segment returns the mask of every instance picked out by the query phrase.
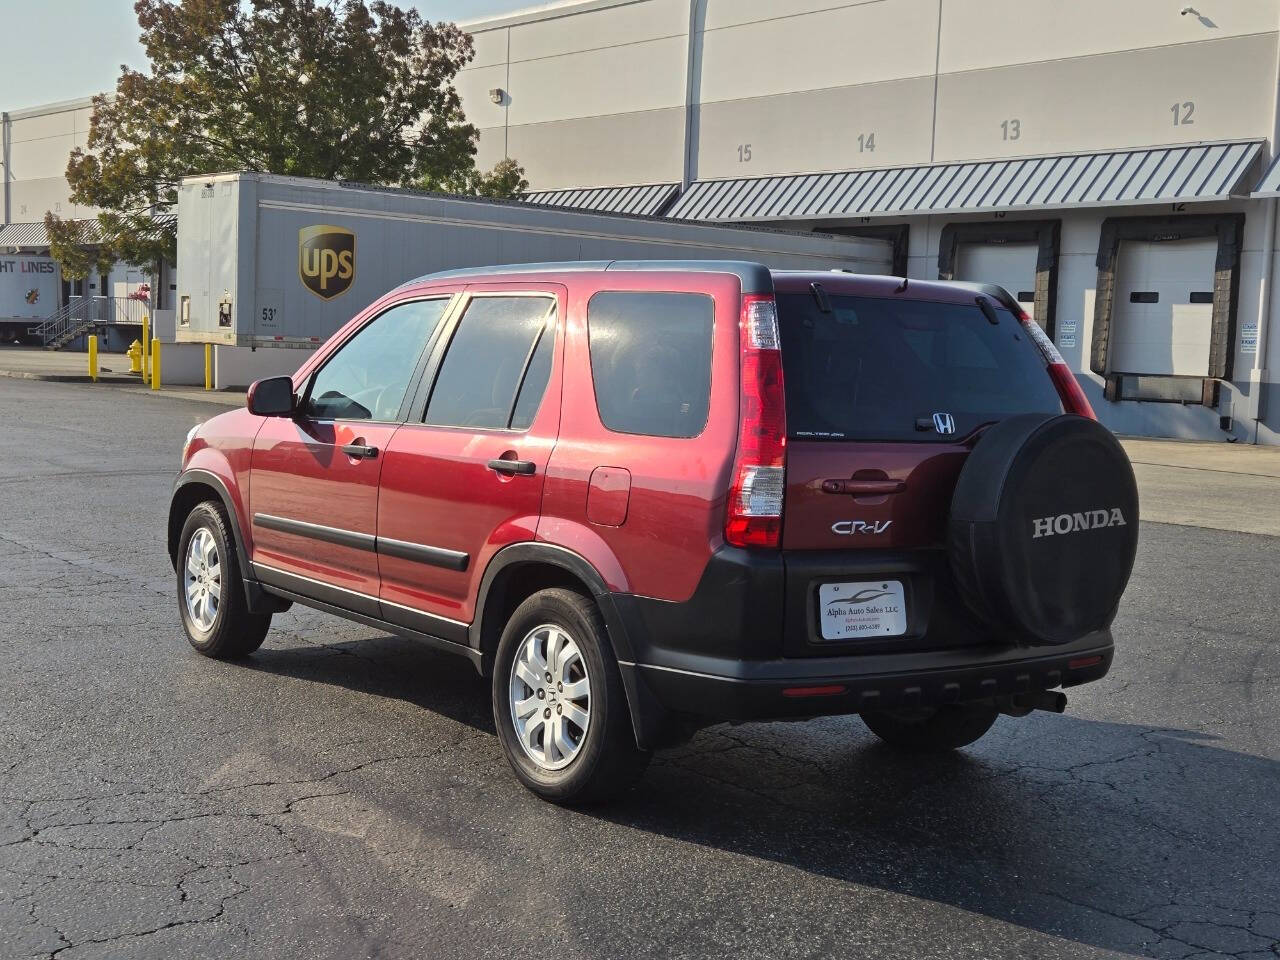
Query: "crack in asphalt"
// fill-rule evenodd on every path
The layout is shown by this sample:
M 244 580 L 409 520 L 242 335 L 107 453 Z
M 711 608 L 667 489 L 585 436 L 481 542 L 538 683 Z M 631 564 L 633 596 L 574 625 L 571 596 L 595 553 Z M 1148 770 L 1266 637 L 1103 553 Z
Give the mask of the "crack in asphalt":
M 477 733 L 463 735 L 429 752 L 398 753 L 368 759 L 333 770 L 319 776 L 297 779 L 275 779 L 207 788 L 197 791 L 139 790 L 112 794 L 30 799 L 4 796 L 3 800 L 16 800 L 27 804 L 18 815 L 26 825 L 29 835 L 0 846 L 11 847 L 27 843 L 59 850 L 152 853 L 163 852 L 145 844 L 152 834 L 172 824 L 213 820 L 243 820 L 260 822 L 287 844 L 288 856 L 306 856 L 306 851 L 279 819 L 293 817 L 299 804 L 314 800 L 352 795 L 352 789 L 320 790 L 315 788 L 341 777 L 353 775 L 379 764 L 434 759 L 484 734 Z M 228 904 L 251 888 L 233 877 L 235 868 L 279 858 L 279 853 L 227 863 L 203 863 L 188 854 L 172 854 L 192 865 L 173 881 L 152 883 L 116 878 L 103 879 L 77 875 L 75 882 L 134 886 L 178 890 L 178 906 L 193 902 L 184 884 L 194 876 L 209 870 L 239 887 L 234 893 L 221 897 L 214 912 L 201 917 L 172 919 L 146 930 L 124 932 L 108 937 L 76 939 L 40 915 L 36 894 L 64 878 L 61 874 L 31 873 L 15 869 L 11 864 L 0 868 L 10 874 L 43 880 L 23 895 L 7 899 L 14 903 L 31 899 L 28 913 L 32 922 L 54 932 L 62 945 L 44 955 L 52 959 L 72 948 L 138 940 L 173 928 L 217 922 L 225 913 Z M 46 827 L 34 827 L 30 810 L 36 803 L 87 803 L 154 796 L 196 800 L 262 788 L 303 787 L 305 792 L 279 800 L 273 809 L 255 812 L 221 810 L 154 818 L 105 819 L 93 818 L 55 823 Z M 40 839 L 45 830 L 73 830 L 80 827 L 112 827 L 143 826 L 147 828 L 127 844 L 111 846 L 86 846 L 73 842 Z
M 1243 911 L 1249 914 L 1249 923 L 1243 926 L 1224 922 L 1195 921 L 1176 918 L 1163 926 L 1138 919 L 1145 913 L 1151 912 L 1159 907 L 1192 908 L 1207 906 L 1226 912 L 1242 912 L 1237 909 L 1223 908 L 1214 904 L 1184 903 L 1176 899 L 1129 913 L 1118 912 L 1096 904 L 1072 899 L 1056 891 L 1042 890 L 1046 895 L 1080 908 L 1088 910 L 1144 928 L 1161 938 L 1200 951 L 1210 951 L 1215 955 L 1236 957 L 1267 950 L 1280 954 L 1280 943 L 1260 936 L 1252 931 L 1261 911 Z M 1211 944 L 1198 942 L 1177 936 L 1171 932 L 1174 928 L 1186 926 L 1206 927 L 1212 929 L 1237 930 L 1265 941 L 1261 944 L 1253 944 L 1236 951 L 1225 951 Z

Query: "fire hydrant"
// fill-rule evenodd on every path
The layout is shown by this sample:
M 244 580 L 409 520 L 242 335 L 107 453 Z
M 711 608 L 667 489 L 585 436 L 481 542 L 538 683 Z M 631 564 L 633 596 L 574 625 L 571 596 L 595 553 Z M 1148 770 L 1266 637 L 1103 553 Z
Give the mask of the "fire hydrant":
M 136 339 L 132 343 L 127 351 L 130 363 L 130 374 L 142 374 L 142 356 L 143 348 L 141 342 Z

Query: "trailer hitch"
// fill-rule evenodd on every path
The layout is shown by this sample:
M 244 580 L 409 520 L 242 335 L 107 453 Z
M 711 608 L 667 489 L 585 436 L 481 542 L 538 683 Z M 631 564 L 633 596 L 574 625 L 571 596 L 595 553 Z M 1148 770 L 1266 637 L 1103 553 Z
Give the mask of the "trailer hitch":
M 1066 693 L 1058 690 L 1046 690 L 1037 692 L 1014 694 L 997 701 L 1001 713 L 1015 717 L 1024 717 L 1037 709 L 1061 714 L 1065 712 L 1067 701 Z

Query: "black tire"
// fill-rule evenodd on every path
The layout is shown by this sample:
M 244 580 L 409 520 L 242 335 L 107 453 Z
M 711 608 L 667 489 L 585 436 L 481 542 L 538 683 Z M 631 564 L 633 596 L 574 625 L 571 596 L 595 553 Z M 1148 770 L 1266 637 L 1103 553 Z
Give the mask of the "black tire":
M 882 711 L 862 713 L 861 718 L 868 729 L 887 744 L 903 751 L 918 753 L 945 752 L 969 745 L 981 738 L 993 725 L 999 714 L 997 707 L 980 704 L 955 704 L 909 714 Z
M 256 615 L 248 610 L 234 539 L 222 505 L 211 500 L 196 505 L 188 515 L 179 538 L 176 577 L 180 615 L 189 643 L 202 654 L 215 659 L 233 659 L 249 655 L 260 647 L 269 629 L 272 617 L 270 613 Z M 185 572 L 189 543 L 200 530 L 206 530 L 213 538 L 217 551 L 221 573 L 218 609 L 209 628 L 204 630 L 193 618 L 186 602 Z
M 622 681 L 602 616 L 592 600 L 573 590 L 557 588 L 537 592 L 520 604 L 506 624 L 497 649 L 492 680 L 492 699 L 495 727 L 506 758 L 520 782 L 538 796 L 561 805 L 586 804 L 610 799 L 633 784 L 642 773 L 652 754 L 637 749 Z M 533 630 L 549 624 L 565 632 L 578 645 L 589 684 L 589 720 L 576 754 L 563 769 L 546 769 L 526 753 L 520 742 L 510 698 L 513 664 L 518 649 Z

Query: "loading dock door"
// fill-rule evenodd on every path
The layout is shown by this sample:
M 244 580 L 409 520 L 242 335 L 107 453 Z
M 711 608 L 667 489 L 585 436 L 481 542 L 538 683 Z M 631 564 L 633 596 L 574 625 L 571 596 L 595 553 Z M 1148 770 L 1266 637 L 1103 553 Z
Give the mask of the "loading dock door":
M 957 251 L 955 278 L 963 281 L 993 283 L 1002 286 L 1016 298 L 1024 311 L 1034 319 L 1034 295 L 1037 271 L 1038 245 L 1034 243 L 960 243 Z
M 1215 237 L 1162 242 L 1122 241 L 1117 261 L 1110 369 L 1117 373 L 1205 377 L 1208 368 L 1212 328 L 1212 309 L 1217 241 Z
M 823 233 L 858 238 L 866 242 L 866 249 L 862 258 L 856 263 L 849 263 L 846 269 L 859 273 L 878 275 L 898 275 L 895 266 L 895 245 L 892 239 L 872 234 L 870 228 L 863 230 L 848 228 L 837 228 L 826 230 L 815 230 L 814 233 Z M 786 229 L 786 224 L 779 224 L 780 228 Z

